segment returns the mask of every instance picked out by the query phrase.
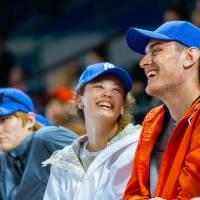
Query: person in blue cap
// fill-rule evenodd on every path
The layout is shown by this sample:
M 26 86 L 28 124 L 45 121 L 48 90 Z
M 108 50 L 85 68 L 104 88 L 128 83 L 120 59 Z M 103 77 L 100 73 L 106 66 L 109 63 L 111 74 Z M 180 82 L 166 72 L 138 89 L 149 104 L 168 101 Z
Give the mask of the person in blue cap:
M 186 21 L 171 21 L 163 24 L 154 31 L 150 31 L 136 28 L 130 28 L 127 33 L 127 42 L 129 47 L 136 52 L 144 55 L 140 62 L 140 66 L 144 71 L 148 80 L 146 88 L 146 92 L 150 95 L 159 98 L 164 104 L 151 110 L 146 116 L 143 123 L 143 127 L 140 140 L 134 160 L 132 175 L 130 179 L 124 195 L 124 200 L 145 199 L 189 199 L 200 195 L 200 99 L 200 29 L 191 23 Z
M 50 122 L 40 115 L 34 114 L 34 106 L 30 97 L 22 91 L 14 88 L 1 88 L 0 91 L 0 165 L 0 200 L 42 200 L 47 183 L 50 171 L 50 168 L 43 168 L 41 162 L 49 157 L 54 151 L 62 148 L 67 145 L 71 144 L 72 141 L 78 137 L 75 134 L 68 130 L 61 127 L 49 126 Z M 38 115 L 40 118 L 37 122 Z
M 135 151 L 139 137 L 141 126 L 132 124 L 132 119 L 130 113 L 132 109 L 130 109 L 132 99 L 129 92 L 132 87 L 132 80 L 129 74 L 125 70 L 110 63 L 99 63 L 87 66 L 81 75 L 77 86 L 76 97 L 76 101 L 79 113 L 85 123 L 87 135 L 81 137 L 70 146 L 54 154 L 51 158 L 44 162 L 44 165 L 51 164 L 51 172 L 44 198 L 44 200 L 56 199 L 57 200 L 66 199 L 75 200 L 95 200 L 99 199 L 108 200 L 113 199 L 117 200 L 122 198 L 127 182 L 130 176 L 133 152 Z

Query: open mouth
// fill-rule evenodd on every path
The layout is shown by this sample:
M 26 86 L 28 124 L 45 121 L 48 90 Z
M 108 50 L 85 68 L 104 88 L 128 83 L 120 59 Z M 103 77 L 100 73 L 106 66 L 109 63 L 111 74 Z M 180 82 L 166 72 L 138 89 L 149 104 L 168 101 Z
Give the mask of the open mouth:
M 151 70 L 147 72 L 146 75 L 148 79 L 155 77 L 158 73 L 158 71 L 156 70 Z
M 114 107 L 113 106 L 111 103 L 103 101 L 99 101 L 101 102 L 97 102 L 97 105 L 102 108 L 109 110 L 110 110 Z
M 0 138 L 0 142 L 2 142 L 7 139 L 5 138 Z

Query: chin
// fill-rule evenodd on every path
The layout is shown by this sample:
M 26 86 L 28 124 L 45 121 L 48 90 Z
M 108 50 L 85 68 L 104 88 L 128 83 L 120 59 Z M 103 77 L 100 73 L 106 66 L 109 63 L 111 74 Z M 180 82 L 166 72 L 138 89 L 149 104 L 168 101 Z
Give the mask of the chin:
M 158 89 L 159 88 L 147 86 L 145 90 L 148 95 L 158 97 L 160 93 Z
M 105 119 L 111 121 L 109 120 L 113 120 L 116 118 L 112 115 L 114 114 L 108 113 L 99 113 L 98 118 Z
M 6 147 L 0 147 L 0 151 L 4 152 L 8 152 L 12 150 L 11 149 Z
M 105 114 L 103 113 L 99 115 L 101 117 L 107 119 L 112 119 L 113 117 L 113 115 Z

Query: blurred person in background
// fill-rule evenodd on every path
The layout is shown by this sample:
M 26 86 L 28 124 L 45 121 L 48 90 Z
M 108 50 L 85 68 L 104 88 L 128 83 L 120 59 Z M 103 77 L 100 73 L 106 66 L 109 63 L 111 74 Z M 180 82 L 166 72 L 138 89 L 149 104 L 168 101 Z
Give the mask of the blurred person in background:
M 5 44 L 6 38 L 6 34 L 4 30 L 0 28 L 0 87 L 8 87 L 9 83 L 8 77 L 9 77 L 10 72 L 14 66 L 16 61 L 15 62 L 15 57 L 13 53 L 6 47 L 6 42 Z
M 187 20 L 189 19 L 186 8 L 182 6 L 183 7 L 179 6 L 171 6 L 169 7 L 165 10 L 165 11 L 163 15 L 163 20 L 164 22 L 178 20 Z
M 78 115 L 76 111 L 75 100 L 74 92 L 70 88 L 63 86 L 62 86 L 48 92 L 48 102 L 45 108 L 45 116 L 49 119 L 51 120 L 54 125 L 59 125 L 67 128 L 71 130 L 79 135 L 81 135 L 85 134 L 85 127 L 82 121 Z
M 188 199 L 200 195 L 200 104 L 200 29 L 191 23 L 186 21 L 171 21 L 163 24 L 154 31 L 150 31 L 136 28 L 130 28 L 127 33 L 127 42 L 130 48 L 136 52 L 144 55 L 140 62 L 140 66 L 144 71 L 148 80 L 147 82 L 146 91 L 149 95 L 159 98 L 164 104 L 153 109 L 147 114 L 144 121 L 140 139 L 134 159 L 132 174 L 126 189 L 124 197 L 125 200 L 154 199 Z
M 66 82 L 65 86 L 66 85 L 70 88 L 72 88 L 74 90 L 76 86 L 76 84 L 79 78 L 81 73 L 83 70 L 83 66 L 84 66 L 79 60 L 79 58 L 74 59 L 76 60 L 72 60 L 68 62 L 65 64 L 66 68 L 66 72 L 65 76 Z
M 200 0 L 196 0 L 195 3 L 195 8 L 192 13 L 191 15 L 191 19 L 192 23 L 193 23 L 197 26 L 200 27 Z
M 25 81 L 25 73 L 27 77 L 27 72 L 20 66 L 14 66 L 10 71 L 9 75 L 8 76 L 8 81 L 9 87 L 11 87 L 19 89 L 24 91 L 28 91 L 29 88 L 26 82 Z
M 46 200 L 55 199 L 59 200 L 64 199 L 77 199 L 93 200 L 101 199 L 106 200 L 113 199 L 117 200 L 122 198 L 125 187 L 130 176 L 130 172 L 132 164 L 132 155 L 136 148 L 140 133 L 141 125 L 132 125 L 131 106 L 133 103 L 133 99 L 129 93 L 132 87 L 132 80 L 129 74 L 121 68 L 117 67 L 110 63 L 99 63 L 87 66 L 80 77 L 77 88 L 76 95 L 76 101 L 79 113 L 85 123 L 87 135 L 81 137 L 70 146 L 59 151 L 43 163 L 44 165 L 51 164 L 51 172 L 44 198 Z
M 84 63 L 84 67 L 85 66 L 93 64 L 102 62 L 106 60 L 107 60 L 108 56 L 108 51 L 107 47 L 108 48 L 106 44 L 108 43 L 104 43 L 100 45 L 98 45 L 96 46 L 87 52 L 85 54 L 82 58 L 82 62 Z
M 66 86 L 70 88 L 75 89 L 76 85 L 76 83 L 83 69 L 83 64 L 80 62 L 78 57 L 76 58 L 62 64 L 63 65 L 58 66 L 54 69 L 49 71 L 48 72 L 46 76 L 46 84 L 49 91 L 59 88 L 58 87 Z
M 50 172 L 50 168 L 44 168 L 41 166 L 41 162 L 46 159 L 55 151 L 62 148 L 67 145 L 71 144 L 72 141 L 78 137 L 72 132 L 64 128 L 53 126 L 47 126 L 51 123 L 42 116 L 34 113 L 34 106 L 30 97 L 20 90 L 12 88 L 0 88 L 0 150 L 2 151 L 0 155 L 0 200 L 42 200 Z

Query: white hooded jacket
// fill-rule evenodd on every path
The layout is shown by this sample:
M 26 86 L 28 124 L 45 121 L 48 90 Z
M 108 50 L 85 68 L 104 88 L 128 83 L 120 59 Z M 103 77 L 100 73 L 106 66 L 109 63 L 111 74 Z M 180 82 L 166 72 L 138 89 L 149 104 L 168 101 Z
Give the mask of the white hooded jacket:
M 116 136 L 107 144 L 107 147 L 100 152 L 90 165 L 87 171 L 85 171 L 79 158 L 80 143 L 87 141 L 87 136 L 81 137 L 71 145 L 53 154 L 51 158 L 42 163 L 44 165 L 51 164 L 51 172 L 45 194 L 44 200 L 113 200 L 122 199 L 125 188 L 131 174 L 133 156 L 135 153 L 141 129 L 141 125 L 134 126 L 130 124 Z

